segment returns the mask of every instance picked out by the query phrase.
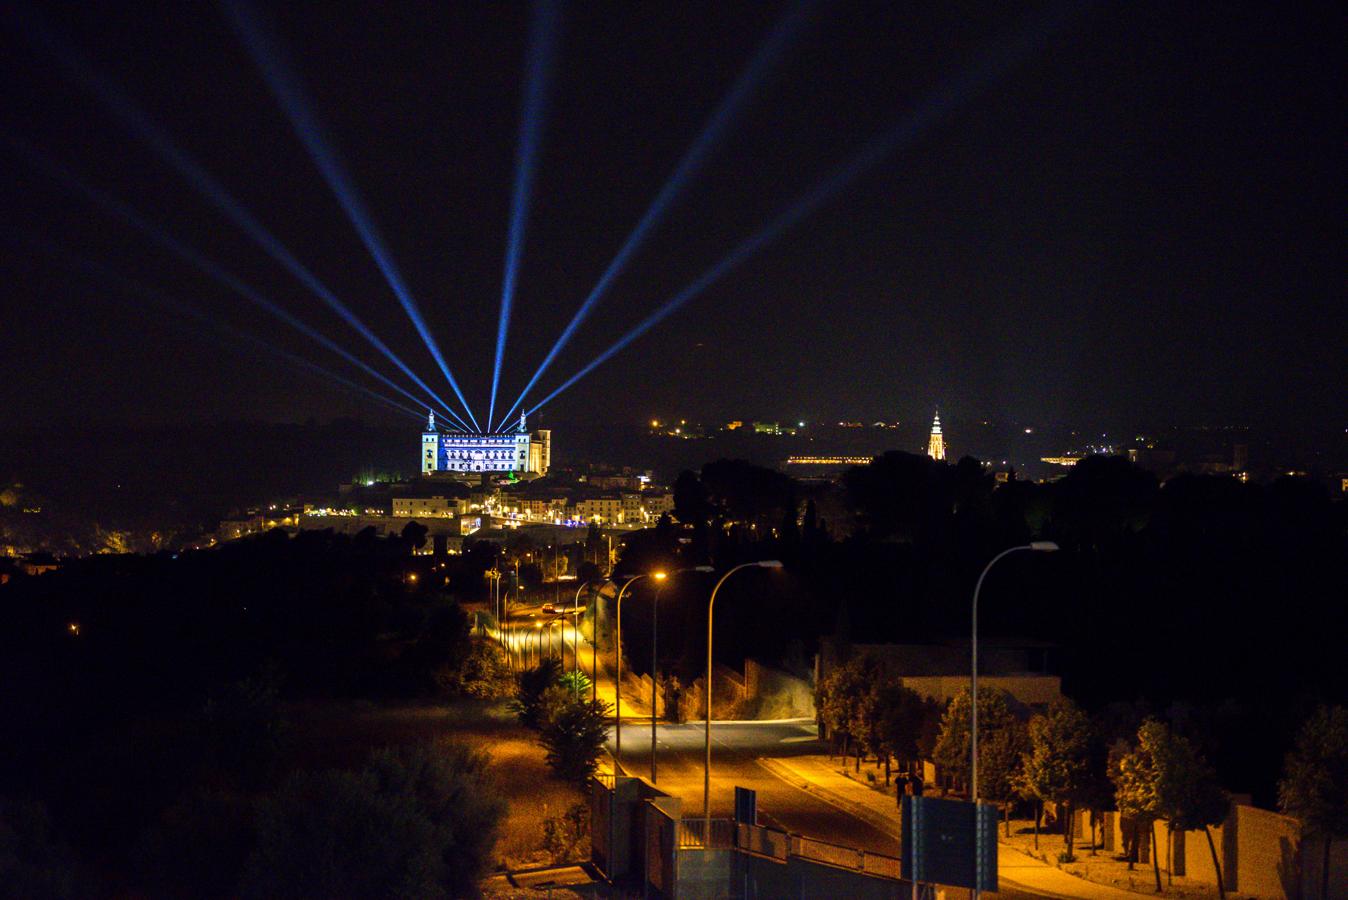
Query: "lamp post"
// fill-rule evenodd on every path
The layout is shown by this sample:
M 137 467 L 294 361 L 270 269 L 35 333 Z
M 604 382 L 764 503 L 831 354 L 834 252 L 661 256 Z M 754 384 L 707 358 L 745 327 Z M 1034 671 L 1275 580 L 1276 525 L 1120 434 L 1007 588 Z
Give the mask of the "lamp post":
M 1059 550 L 1057 543 L 1050 541 L 1037 541 L 1022 545 L 1006 549 L 993 557 L 983 570 L 976 584 L 972 602 L 971 629 L 971 798 L 976 807 L 978 800 L 978 686 L 977 623 L 978 599 L 984 579 L 995 564 L 1005 556 L 1019 551 L 1050 552 Z M 972 900 L 978 900 L 980 891 L 975 887 L 972 891 Z
M 621 678 L 622 674 L 621 625 L 621 603 L 628 589 L 635 581 L 648 577 L 652 577 L 661 582 L 668 576 L 663 571 L 636 575 L 626 581 L 619 590 L 615 606 L 615 760 L 621 770 Z M 675 574 L 685 572 L 710 572 L 715 571 L 709 566 L 696 566 L 677 570 Z M 654 719 L 654 707 L 652 707 L 652 716 Z M 651 675 L 654 677 L 654 666 Z
M 596 606 L 596 612 L 592 619 L 592 629 L 593 633 L 592 650 L 592 702 L 597 704 L 597 680 L 598 636 L 598 609 Z M 609 579 L 605 578 L 601 584 L 601 596 L 602 596 L 602 585 L 612 583 Z
M 656 752 L 657 746 L 657 715 L 658 669 L 657 641 L 658 631 L 658 614 L 660 591 L 667 576 L 662 572 L 657 572 L 653 576 L 657 583 L 652 610 L 652 654 L 651 677 L 651 757 L 650 761 L 651 783 L 656 784 L 657 773 Z
M 704 845 L 710 843 L 710 784 L 711 750 L 710 732 L 712 691 L 712 672 L 713 660 L 712 649 L 714 605 L 717 594 L 721 587 L 731 575 L 742 569 L 753 567 L 776 569 L 782 568 L 782 563 L 777 560 L 764 560 L 740 564 L 732 568 L 723 575 L 713 589 L 708 605 L 707 628 L 707 660 L 704 690 L 705 719 L 704 724 L 705 751 L 704 770 Z
M 573 604 L 572 622 L 573 632 L 573 683 L 579 671 L 579 663 L 580 643 L 579 620 L 580 609 L 579 604 L 580 595 L 591 582 L 586 581 L 581 583 L 576 592 Z M 563 630 L 563 644 L 564 642 L 564 628 Z
M 619 591 L 615 606 L 616 626 L 615 631 L 615 760 L 618 770 L 621 771 L 621 683 L 622 669 L 621 662 L 622 658 L 621 647 L 621 607 L 622 601 L 629 587 L 638 580 L 647 577 L 647 574 L 639 574 L 627 580 Z

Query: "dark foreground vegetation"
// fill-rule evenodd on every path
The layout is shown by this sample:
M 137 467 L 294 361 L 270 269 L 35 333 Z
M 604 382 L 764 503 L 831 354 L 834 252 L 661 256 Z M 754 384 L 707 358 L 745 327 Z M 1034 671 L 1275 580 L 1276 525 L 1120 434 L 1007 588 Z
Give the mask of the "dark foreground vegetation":
M 296 744 L 314 739 L 296 731 L 288 713 L 298 703 L 358 698 L 380 701 L 501 697 L 514 691 L 493 647 L 472 637 L 469 618 L 445 591 L 408 578 L 412 547 L 424 537 L 413 530 L 402 541 L 309 532 L 293 539 L 279 532 L 196 554 L 91 558 L 39 578 L 21 578 L 0 590 L 8 620 L 0 653 L 0 719 L 7 727 L 0 753 L 0 894 L 25 897 L 145 894 L 152 896 L 470 896 L 489 863 L 503 806 L 488 759 L 477 749 L 441 740 L 378 751 L 339 767 L 306 767 Z M 464 579 L 472 560 L 460 560 L 448 580 Z
M 1010 802 L 1129 806 L 1133 816 L 1208 816 L 1211 784 L 1296 813 L 1318 835 L 1348 831 L 1341 815 L 1345 682 L 1336 638 L 1348 627 L 1348 530 L 1344 503 L 1305 479 L 1250 486 L 1225 477 L 1182 476 L 1163 483 L 1121 459 L 1088 458 L 1055 484 L 999 483 L 973 459 L 950 465 L 896 452 L 850 472 L 841 486 L 806 485 L 744 462 L 720 461 L 678 478 L 675 516 L 625 538 L 616 574 L 669 570 L 659 603 L 660 669 L 689 683 L 705 663 L 705 614 L 711 580 L 739 561 L 781 559 L 784 570 L 748 569 L 727 583 L 717 603 L 716 657 L 735 666 L 747 656 L 808 676 L 822 637 L 848 644 L 966 640 L 973 583 L 995 552 L 1032 539 L 1054 540 L 1061 552 L 1008 557 L 983 585 L 982 635 L 1038 645 L 1077 707 L 1050 711 L 1039 723 L 1013 710 L 980 712 L 990 751 L 1003 750 L 1004 778 L 987 773 L 990 794 Z M 310 703 L 499 702 L 512 696 L 557 777 L 575 786 L 594 769 L 605 711 L 588 702 L 585 687 L 549 667 L 514 679 L 496 648 L 478 637 L 459 600 L 486 597 L 485 570 L 517 561 L 529 591 L 544 576 L 522 535 L 501 547 L 471 542 L 458 557 L 413 556 L 427 536 L 414 526 L 402 538 L 272 533 L 206 551 L 92 557 L 0 587 L 5 627 L 0 633 L 0 891 L 20 896 L 173 896 L 466 895 L 489 864 L 501 812 L 493 769 L 477 751 L 451 745 L 383 747 L 377 739 L 338 765 L 298 752 L 319 739 L 296 728 L 292 713 Z M 852 673 L 846 685 L 820 685 L 824 721 L 852 754 L 941 758 L 958 777 L 960 710 L 932 710 L 881 677 Z M 637 672 L 649 665 L 650 581 L 624 606 L 624 649 Z M 556 808 L 547 840 L 569 854 L 579 845 L 581 825 L 567 799 Z M 1194 776 L 1182 810 L 1153 788 L 1165 770 L 1158 759 Z M 598 575 L 599 534 L 559 563 L 583 583 Z M 715 565 L 716 576 L 682 570 Z
M 1298 728 L 1320 704 L 1348 702 L 1348 679 L 1334 635 L 1348 632 L 1348 504 L 1310 479 L 1282 478 L 1268 485 L 1244 484 L 1229 476 L 1182 475 L 1163 482 L 1123 458 L 1088 457 L 1055 483 L 996 482 L 991 472 L 969 457 L 951 465 L 896 451 L 848 472 L 841 485 L 812 486 L 746 463 L 722 460 L 681 476 L 675 487 L 676 519 L 628 541 L 619 568 L 635 572 L 710 563 L 720 572 L 739 561 L 776 557 L 787 565 L 782 573 L 751 569 L 728 582 L 716 604 L 716 658 L 735 667 L 746 656 L 807 674 L 820 635 L 840 643 L 967 643 L 973 587 L 986 563 L 1002 549 L 1040 539 L 1059 543 L 1061 552 L 1017 554 L 998 564 L 984 584 L 979 614 L 981 638 L 1047 646 L 1037 664 L 1063 677 L 1063 692 L 1092 712 L 1125 705 L 1134 730 L 1147 715 L 1162 717 L 1199 744 L 1227 786 L 1274 806 L 1277 775 Z M 660 603 L 661 668 L 687 683 L 705 667 L 706 600 L 712 577 L 686 572 L 663 586 Z M 624 645 L 636 671 L 648 668 L 651 603 L 637 601 L 624 607 Z

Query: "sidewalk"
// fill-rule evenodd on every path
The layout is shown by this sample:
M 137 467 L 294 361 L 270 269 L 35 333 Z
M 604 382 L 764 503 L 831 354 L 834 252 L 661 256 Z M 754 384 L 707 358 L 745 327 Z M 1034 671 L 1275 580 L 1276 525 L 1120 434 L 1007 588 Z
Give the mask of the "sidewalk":
M 840 765 L 823 756 L 805 756 L 786 759 L 760 759 L 760 764 L 769 771 L 789 782 L 803 787 L 823 800 L 846 810 L 859 818 L 899 838 L 901 830 L 899 811 L 893 799 L 839 772 Z M 998 877 L 1007 885 L 1066 900 L 1137 900 L 1141 894 L 1086 881 L 1026 855 L 1000 842 L 998 848 Z

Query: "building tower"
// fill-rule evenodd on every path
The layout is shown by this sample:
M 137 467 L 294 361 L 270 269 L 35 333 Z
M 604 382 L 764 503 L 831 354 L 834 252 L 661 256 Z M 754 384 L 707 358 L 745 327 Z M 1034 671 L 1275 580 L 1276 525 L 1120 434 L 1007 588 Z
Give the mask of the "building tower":
M 928 447 L 928 454 L 932 459 L 942 461 L 946 460 L 946 454 L 942 431 L 939 416 L 939 411 L 937 411 L 932 427 Z
M 424 475 L 439 469 L 439 448 L 440 438 L 435 425 L 434 414 L 432 410 L 428 415 L 427 429 L 422 436 L 422 450 L 421 470 Z

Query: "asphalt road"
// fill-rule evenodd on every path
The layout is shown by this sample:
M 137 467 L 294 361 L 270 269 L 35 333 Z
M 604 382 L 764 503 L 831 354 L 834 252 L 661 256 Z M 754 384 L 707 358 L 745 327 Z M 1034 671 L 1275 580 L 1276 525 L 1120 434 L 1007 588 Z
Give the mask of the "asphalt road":
M 776 775 L 758 761 L 762 758 L 784 758 L 828 752 L 826 746 L 817 739 L 815 725 L 812 721 L 792 720 L 775 722 L 713 722 L 712 729 L 711 817 L 733 818 L 734 786 L 756 790 L 760 823 L 772 827 L 844 846 L 896 856 L 901 852 L 896 833 L 882 829 Z M 701 723 L 679 725 L 659 724 L 656 730 L 656 787 L 683 800 L 683 817 L 701 816 L 704 779 L 704 731 Z M 651 779 L 651 733 L 649 719 L 625 720 L 622 729 L 622 764 L 629 774 Z M 1002 891 L 986 896 L 1016 900 L 1045 897 L 1002 879 Z M 609 742 L 610 753 L 617 752 L 612 729 Z M 898 811 L 896 806 L 893 818 L 897 829 Z
M 788 720 L 712 723 L 711 815 L 715 818 L 732 818 L 735 786 L 756 790 L 760 823 L 830 843 L 898 857 L 901 849 L 897 835 L 898 808 L 893 809 L 894 828 L 858 817 L 852 810 L 834 804 L 775 774 L 759 760 L 826 753 L 828 747 L 818 740 L 813 720 Z M 704 729 L 700 723 L 656 725 L 655 782 L 660 789 L 682 800 L 684 817 L 700 817 L 703 805 Z M 538 607 L 513 609 L 510 625 L 502 639 L 518 653 L 536 659 L 540 644 L 560 653 L 564 633 L 558 621 L 548 642 L 548 623 L 565 617 L 543 614 Z M 651 778 L 651 731 L 649 718 L 629 718 L 625 696 L 622 735 L 622 765 L 629 774 Z M 991 897 L 1019 900 L 1043 896 L 1002 879 L 1004 889 Z M 601 677 L 600 696 L 611 695 L 611 681 Z M 616 755 L 615 729 L 610 729 L 609 751 Z
M 761 757 L 780 757 L 823 752 L 812 722 L 737 722 L 712 725 L 712 749 L 711 816 L 718 818 L 732 818 L 735 785 L 756 790 L 760 820 L 766 825 L 837 844 L 898 856 L 900 842 L 894 837 L 774 775 L 757 761 Z M 704 779 L 704 731 L 701 723 L 657 726 L 656 786 L 682 799 L 684 817 L 701 816 Z M 650 778 L 650 728 L 648 719 L 623 723 L 623 764 L 628 773 Z M 616 751 L 616 743 L 610 738 L 610 751 Z

